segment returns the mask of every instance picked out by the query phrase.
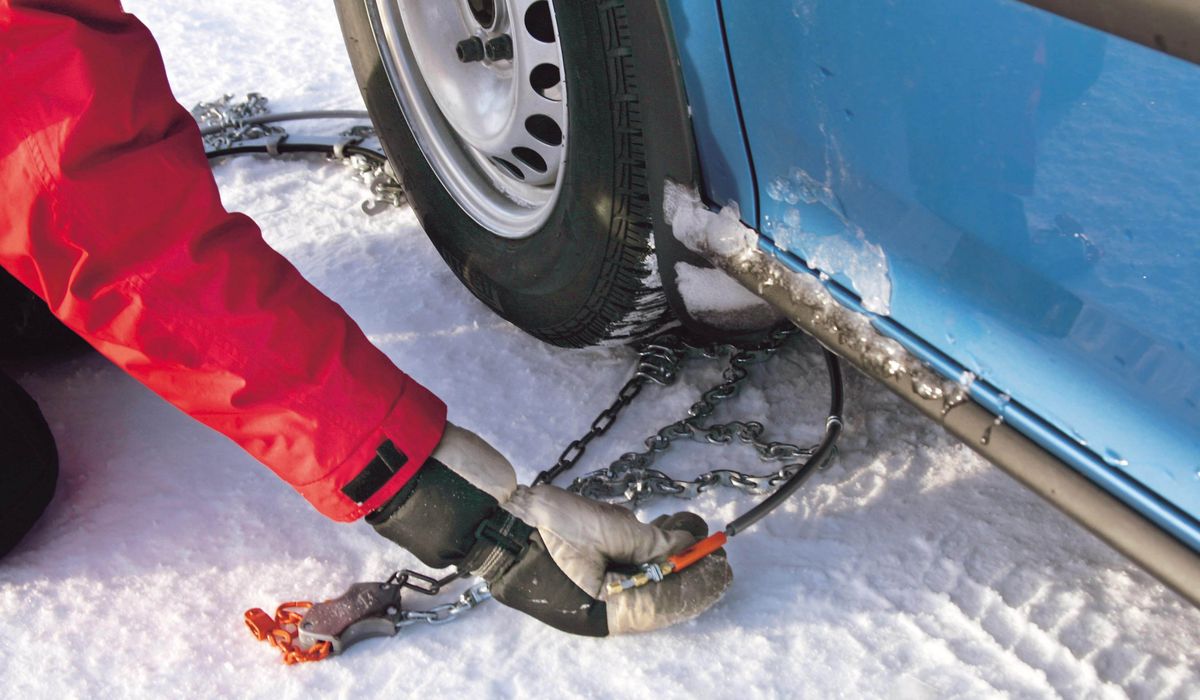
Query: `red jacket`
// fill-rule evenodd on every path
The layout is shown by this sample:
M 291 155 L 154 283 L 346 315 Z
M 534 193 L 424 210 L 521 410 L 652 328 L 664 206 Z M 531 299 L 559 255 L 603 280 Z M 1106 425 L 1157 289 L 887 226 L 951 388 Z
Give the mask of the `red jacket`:
M 293 486 L 321 512 L 337 520 L 353 520 L 380 505 L 417 471 L 440 439 L 446 410 L 440 400 L 397 369 L 364 335 L 342 309 L 305 281 L 289 262 L 265 244 L 254 221 L 223 209 L 194 120 L 172 97 L 158 49 L 147 29 L 113 0 L 0 1 L 0 264 L 46 301 L 57 316 L 120 367 L 188 414 L 231 438 Z M 360 504 L 342 492 L 389 439 L 406 459 L 391 459 L 382 486 Z

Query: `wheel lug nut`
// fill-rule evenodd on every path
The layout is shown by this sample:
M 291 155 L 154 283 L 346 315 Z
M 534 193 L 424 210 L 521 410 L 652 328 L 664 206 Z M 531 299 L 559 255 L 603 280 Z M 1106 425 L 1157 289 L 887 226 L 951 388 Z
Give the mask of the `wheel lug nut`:
M 513 45 L 511 37 L 507 33 L 493 38 L 486 43 L 485 50 L 486 55 L 489 60 L 493 61 L 513 59 Z
M 464 63 L 468 63 L 482 60 L 485 55 L 485 48 L 482 41 L 477 37 L 471 37 L 461 41 L 456 46 L 456 54 L 459 60 Z

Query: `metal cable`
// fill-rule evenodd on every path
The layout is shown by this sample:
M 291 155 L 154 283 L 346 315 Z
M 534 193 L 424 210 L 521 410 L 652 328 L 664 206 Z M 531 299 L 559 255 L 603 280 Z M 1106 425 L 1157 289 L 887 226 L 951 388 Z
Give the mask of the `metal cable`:
M 233 126 L 273 123 L 288 121 L 315 119 L 346 119 L 369 120 L 369 112 L 358 110 L 308 110 L 295 112 L 259 114 L 237 119 L 235 124 L 223 123 L 205 127 L 201 129 L 201 137 L 219 133 Z

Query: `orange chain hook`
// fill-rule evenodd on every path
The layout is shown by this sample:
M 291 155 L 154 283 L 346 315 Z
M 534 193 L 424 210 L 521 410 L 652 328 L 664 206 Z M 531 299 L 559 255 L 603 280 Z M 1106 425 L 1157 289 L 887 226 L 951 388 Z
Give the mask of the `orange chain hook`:
M 333 649 L 329 641 L 319 642 L 306 650 L 296 645 L 297 628 L 303 617 L 301 611 L 310 609 L 314 603 L 305 601 L 295 601 L 281 604 L 277 609 L 273 618 L 260 608 L 255 608 L 245 612 L 245 621 L 252 634 L 259 640 L 268 642 L 281 651 L 283 662 L 288 665 L 322 660 L 328 657 Z

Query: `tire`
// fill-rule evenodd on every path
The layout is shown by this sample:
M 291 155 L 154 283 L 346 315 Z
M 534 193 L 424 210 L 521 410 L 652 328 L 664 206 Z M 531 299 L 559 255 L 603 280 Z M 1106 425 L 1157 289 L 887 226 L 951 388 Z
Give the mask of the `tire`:
M 390 49 L 381 29 L 379 11 L 373 0 L 336 0 L 338 15 L 356 77 L 383 147 L 401 178 L 420 223 L 446 263 L 471 292 L 501 316 L 536 337 L 555 345 L 569 347 L 630 342 L 653 334 L 673 321 L 654 260 L 651 202 L 647 173 L 646 126 L 640 107 L 644 85 L 638 78 L 642 57 L 633 52 L 634 32 L 662 32 L 662 27 L 638 28 L 620 0 L 553 0 L 553 8 L 566 91 L 565 159 L 561 162 L 556 199 L 545 207 L 544 221 L 520 237 L 503 236 L 479 223 L 447 188 L 404 117 L 404 105 L 394 89 L 385 66 Z M 669 52 L 670 40 L 637 36 L 638 47 L 657 46 Z

